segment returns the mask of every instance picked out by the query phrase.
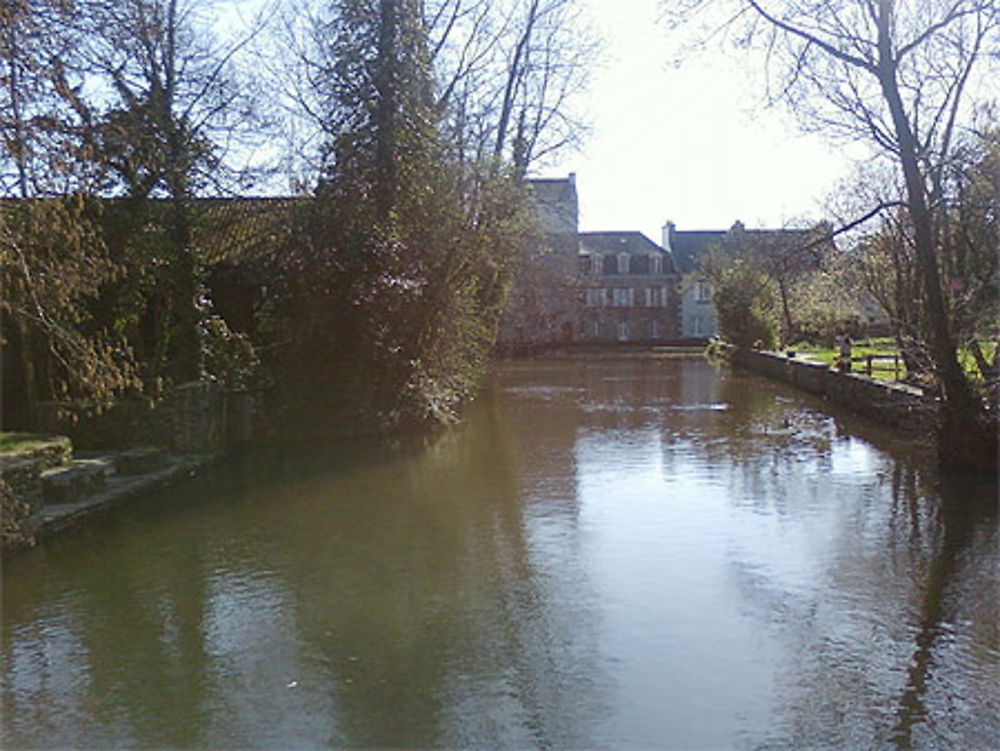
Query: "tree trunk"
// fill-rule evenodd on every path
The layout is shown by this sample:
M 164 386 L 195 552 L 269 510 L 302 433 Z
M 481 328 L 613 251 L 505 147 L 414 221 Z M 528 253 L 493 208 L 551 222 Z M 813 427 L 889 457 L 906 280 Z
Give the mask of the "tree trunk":
M 779 276 L 778 281 L 778 285 L 782 309 L 782 315 L 783 319 L 782 326 L 784 330 L 782 334 L 782 339 L 783 343 L 790 344 L 795 334 L 795 329 L 789 302 L 788 298 L 787 287 L 783 276 Z
M 19 346 L 19 354 L 23 383 L 23 390 L 24 400 L 20 409 L 20 414 L 15 417 L 21 427 L 33 430 L 37 427 L 35 423 L 38 399 L 36 376 L 33 347 L 33 339 L 31 328 L 18 318 L 12 316 Z
M 986 417 L 981 400 L 974 394 L 958 361 L 956 347 L 950 330 L 948 314 L 942 290 L 935 245 L 932 216 L 926 200 L 926 180 L 920 168 L 917 142 L 903 104 L 898 85 L 891 33 L 892 0 L 880 0 L 878 79 L 892 119 L 906 187 L 907 205 L 914 232 L 914 244 L 923 290 L 930 351 L 943 392 L 938 438 L 940 464 L 949 467 L 997 465 L 997 438 L 995 426 Z

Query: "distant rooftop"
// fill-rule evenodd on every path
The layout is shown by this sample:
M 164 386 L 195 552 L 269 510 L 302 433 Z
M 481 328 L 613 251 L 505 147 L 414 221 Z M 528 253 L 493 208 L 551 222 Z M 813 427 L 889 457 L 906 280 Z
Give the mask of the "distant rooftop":
M 663 268 L 665 273 L 676 273 L 676 265 L 672 256 L 668 251 L 648 238 L 643 233 L 636 231 L 608 231 L 606 232 L 584 232 L 579 235 L 581 242 L 581 253 L 586 254 L 615 254 L 626 253 L 630 255 L 648 255 L 659 254 L 665 257 Z

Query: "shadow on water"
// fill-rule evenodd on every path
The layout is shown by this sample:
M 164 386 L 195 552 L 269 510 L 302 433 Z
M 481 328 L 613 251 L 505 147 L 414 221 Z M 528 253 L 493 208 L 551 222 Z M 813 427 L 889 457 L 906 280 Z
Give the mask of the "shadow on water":
M 993 630 L 992 644 L 987 644 L 995 657 L 1000 655 L 1000 614 L 995 596 L 991 613 L 987 604 L 980 612 L 962 613 L 965 603 L 976 600 L 962 597 L 970 556 L 976 556 L 984 545 L 1000 546 L 997 529 L 998 507 L 996 479 L 979 475 L 943 474 L 938 478 L 937 501 L 923 501 L 928 507 L 921 513 L 915 492 L 902 492 L 894 485 L 893 502 L 910 507 L 910 528 L 914 545 L 920 548 L 922 540 L 929 550 L 923 585 L 923 597 L 919 602 L 913 649 L 906 675 L 906 683 L 896 709 L 891 741 L 900 749 L 914 749 L 915 737 L 934 714 L 927 708 L 927 697 L 932 684 L 937 651 L 948 647 L 944 643 L 954 638 L 957 624 L 963 619 Z M 993 734 L 983 736 L 982 742 L 996 743 L 1000 738 L 1000 707 L 994 705 Z M 995 692 L 998 682 L 985 685 L 967 687 L 967 691 Z M 952 700 L 960 704 L 967 698 L 957 694 Z M 997 579 L 983 583 L 988 587 L 997 587 Z M 958 713 L 967 708 L 960 706 L 951 710 Z
M 388 451 L 357 443 L 305 452 L 265 452 L 239 457 L 188 482 L 96 520 L 78 534 L 56 538 L 10 563 L 3 588 L 5 678 L 3 696 L 5 746 L 293 747 L 298 746 L 420 747 L 490 745 L 544 748 L 581 742 L 600 709 L 600 666 L 593 662 L 593 633 L 586 616 L 561 610 L 551 599 L 573 567 L 533 556 L 524 477 L 546 474 L 547 447 L 561 442 L 544 424 L 515 433 L 487 394 L 469 416 L 475 427 L 461 426 L 428 443 Z M 567 483 L 549 483 L 546 496 L 568 511 L 544 517 L 572 537 L 572 472 Z
M 1000 615 L 997 604 L 998 528 L 995 480 L 937 475 L 926 447 L 768 382 L 711 368 L 702 361 L 580 362 L 508 363 L 459 426 L 424 444 L 385 450 L 361 443 L 247 455 L 16 557 L 3 572 L 3 747 L 732 747 L 994 747 L 1000 744 Z

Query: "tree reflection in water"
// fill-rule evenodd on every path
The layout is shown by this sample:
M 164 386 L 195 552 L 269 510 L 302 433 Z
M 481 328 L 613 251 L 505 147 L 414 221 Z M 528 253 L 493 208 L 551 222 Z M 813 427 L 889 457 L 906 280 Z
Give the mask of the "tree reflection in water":
M 995 479 L 937 476 L 927 447 L 769 382 L 715 369 L 702 360 L 576 360 L 504 363 L 465 423 L 428 444 L 387 452 L 360 444 L 293 455 L 255 455 L 118 512 L 12 560 L 5 566 L 3 596 L 3 738 L 5 747 L 678 747 L 1000 747 L 1000 599 L 997 592 L 1000 558 Z

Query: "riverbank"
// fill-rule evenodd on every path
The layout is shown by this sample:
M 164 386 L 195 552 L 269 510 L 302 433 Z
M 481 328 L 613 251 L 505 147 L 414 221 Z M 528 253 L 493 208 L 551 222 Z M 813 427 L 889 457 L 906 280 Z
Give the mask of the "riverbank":
M 68 439 L 57 435 L 45 443 L 52 448 L 0 455 L 0 496 L 2 500 L 2 553 L 7 553 L 34 546 L 39 539 L 72 527 L 90 517 L 155 490 L 184 480 L 218 460 L 219 454 L 169 454 L 154 448 L 74 453 Z
M 726 345 L 719 345 L 716 349 L 731 365 L 787 384 L 806 392 L 820 397 L 867 418 L 888 426 L 910 432 L 926 432 L 936 418 L 938 400 L 916 387 L 906 384 L 878 379 L 861 374 L 837 371 L 824 363 L 807 361 L 779 352 L 745 350 Z

